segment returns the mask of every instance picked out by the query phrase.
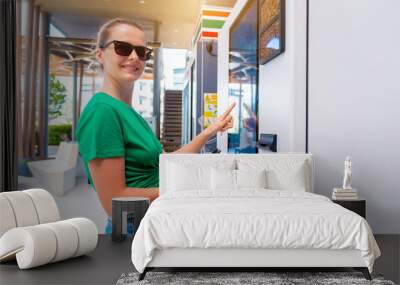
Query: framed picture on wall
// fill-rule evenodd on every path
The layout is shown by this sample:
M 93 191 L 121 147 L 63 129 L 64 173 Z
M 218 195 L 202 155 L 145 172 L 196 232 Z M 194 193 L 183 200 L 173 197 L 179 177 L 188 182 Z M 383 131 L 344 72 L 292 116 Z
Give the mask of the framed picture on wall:
M 259 63 L 264 64 L 268 62 L 279 55 L 284 52 L 285 48 L 285 0 L 259 0 L 259 14 L 258 18 L 259 22 Z

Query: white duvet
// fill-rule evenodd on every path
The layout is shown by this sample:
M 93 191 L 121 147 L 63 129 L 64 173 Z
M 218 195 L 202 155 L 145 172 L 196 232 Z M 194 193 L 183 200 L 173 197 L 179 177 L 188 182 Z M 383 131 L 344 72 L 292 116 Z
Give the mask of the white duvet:
M 153 202 L 140 224 L 132 244 L 132 261 L 136 269 L 141 273 L 152 258 L 155 249 L 176 248 L 264 248 L 339 249 L 359 249 L 371 273 L 374 261 L 380 255 L 380 251 L 373 236 L 370 228 L 365 219 L 354 213 L 334 203 L 324 196 L 305 192 L 252 189 L 238 191 L 211 193 L 192 191 L 166 193 Z

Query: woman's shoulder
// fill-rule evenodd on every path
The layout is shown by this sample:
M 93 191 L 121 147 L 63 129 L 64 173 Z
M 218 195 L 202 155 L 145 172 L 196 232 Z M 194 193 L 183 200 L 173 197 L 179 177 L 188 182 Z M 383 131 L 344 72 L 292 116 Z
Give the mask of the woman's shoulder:
M 111 103 L 106 100 L 104 100 L 96 93 L 89 101 L 80 115 L 77 126 L 77 135 L 90 129 L 99 128 L 99 127 L 104 129 L 111 125 L 113 129 L 114 128 L 122 124 L 121 119 L 121 114 L 117 107 Z
M 81 113 L 79 119 L 77 128 L 79 129 L 83 126 L 94 124 L 103 124 L 110 120 L 117 121 L 121 121 L 121 113 L 118 107 L 99 96 L 98 97 L 99 93 L 96 93 L 89 101 Z
M 85 114 L 102 113 L 107 113 L 114 112 L 118 113 L 120 110 L 119 106 L 112 100 L 110 100 L 109 96 L 103 96 L 106 94 L 102 93 L 97 93 L 93 95 L 93 96 L 89 101 L 82 112 L 81 116 L 84 116 Z

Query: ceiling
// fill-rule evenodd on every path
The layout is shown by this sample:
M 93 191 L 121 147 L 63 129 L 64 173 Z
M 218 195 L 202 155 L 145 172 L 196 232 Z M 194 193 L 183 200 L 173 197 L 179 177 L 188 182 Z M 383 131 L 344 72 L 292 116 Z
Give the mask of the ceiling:
M 52 22 L 69 37 L 78 38 L 95 38 L 98 29 L 105 20 L 119 16 L 126 17 L 131 17 L 141 24 L 145 31 L 150 41 L 160 41 L 163 47 L 170 48 L 182 48 L 189 49 L 192 37 L 193 36 L 201 5 L 210 5 L 231 7 L 235 4 L 236 0 L 83 0 L 70 0 L 66 1 L 58 0 L 36 0 L 36 3 L 41 6 L 41 9 L 50 13 Z M 156 34 L 158 25 L 158 37 Z

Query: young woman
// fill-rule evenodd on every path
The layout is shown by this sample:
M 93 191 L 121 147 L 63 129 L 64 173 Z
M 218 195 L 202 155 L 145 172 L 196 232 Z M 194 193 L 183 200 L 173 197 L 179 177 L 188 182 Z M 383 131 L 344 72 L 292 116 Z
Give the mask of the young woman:
M 146 60 L 150 58 L 151 50 L 146 47 L 146 39 L 145 34 L 139 26 L 130 20 L 118 18 L 105 23 L 98 32 L 96 55 L 102 66 L 104 79 L 101 91 L 93 96 L 81 114 L 76 133 L 81 155 L 84 161 L 87 174 L 91 183 L 97 192 L 102 205 L 110 218 L 112 197 L 136 196 L 147 197 L 152 201 L 159 196 L 159 179 L 159 155 L 163 152 L 162 146 L 144 119 L 131 107 L 132 95 L 135 81 L 139 79 L 143 72 Z M 209 138 L 219 132 L 223 132 L 233 126 L 233 118 L 229 114 L 234 107 L 232 104 L 215 122 L 196 137 L 188 144 L 179 149 L 175 153 L 198 153 Z

